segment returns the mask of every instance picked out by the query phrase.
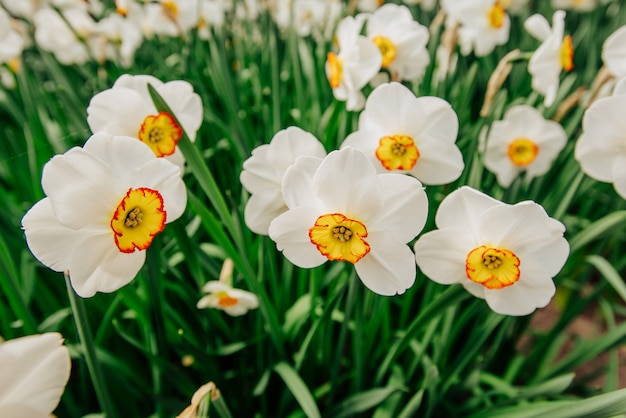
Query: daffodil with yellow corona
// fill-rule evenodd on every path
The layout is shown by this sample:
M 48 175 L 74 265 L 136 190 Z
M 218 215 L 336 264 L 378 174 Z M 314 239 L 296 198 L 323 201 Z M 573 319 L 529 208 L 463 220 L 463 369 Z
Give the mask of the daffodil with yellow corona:
M 312 268 L 329 261 L 343 261 L 354 264 L 357 274 L 364 285 L 377 294 L 386 295 L 403 294 L 415 281 L 415 264 L 412 252 L 407 244 L 421 231 L 426 222 L 428 206 L 426 195 L 420 182 L 412 177 L 399 174 L 377 174 L 373 166 L 363 152 L 349 146 L 326 156 L 311 179 L 307 169 L 300 169 L 305 162 L 301 160 L 288 169 L 283 180 L 283 196 L 289 209 L 271 222 L 269 229 L 269 235 L 288 260 L 301 268 Z
M 162 158 L 157 158 L 151 150 L 134 138 L 113 136 L 105 133 L 99 133 L 92 136 L 83 147 L 72 148 L 64 154 L 56 156 L 43 167 L 42 184 L 46 197 L 35 204 L 23 217 L 22 224 L 28 245 L 34 256 L 46 266 L 57 272 L 69 272 L 72 286 L 79 296 L 92 297 L 96 292 L 112 292 L 129 283 L 144 264 L 146 253 L 156 235 L 169 223 L 181 216 L 186 206 L 186 191 L 178 166 Z
M 565 227 L 558 221 L 549 217 L 541 205 L 531 201 L 525 201 L 512 205 L 503 203 L 468 186 L 464 186 L 448 195 L 439 206 L 435 220 L 438 229 L 423 234 L 414 245 L 417 264 L 422 273 L 435 282 L 448 285 L 460 284 L 474 296 L 484 299 L 492 310 L 500 314 L 517 316 L 526 315 L 548 304 L 555 292 L 555 285 L 552 279 L 562 268 L 569 255 L 569 245 L 564 237 Z

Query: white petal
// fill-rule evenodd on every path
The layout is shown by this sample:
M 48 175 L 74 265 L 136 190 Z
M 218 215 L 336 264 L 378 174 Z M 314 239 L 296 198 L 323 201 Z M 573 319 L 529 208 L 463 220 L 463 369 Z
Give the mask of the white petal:
M 282 184 L 282 195 L 287 207 L 292 208 L 302 206 L 317 207 L 321 206 L 321 203 L 314 194 L 310 193 L 313 188 L 313 178 L 323 159 L 311 156 L 302 156 L 297 158 L 295 163 L 288 168 L 283 177 Z
M 13 405 L 17 411 L 21 405 L 23 411 L 30 408 L 38 412 L 49 414 L 56 408 L 69 378 L 71 365 L 68 349 L 62 345 L 63 339 L 57 332 L 24 337 L 0 343 L 0 367 L 2 371 L 0 378 L 0 405 Z M 2 415 L 7 417 L 17 415 Z M 30 417 L 35 415 L 21 415 Z
M 409 173 L 414 176 L 427 185 L 433 185 L 448 184 L 459 178 L 464 168 L 464 163 L 462 153 L 455 144 L 438 140 L 425 140 L 418 145 L 420 156 L 414 167 Z
M 377 294 L 389 296 L 403 293 L 412 286 L 415 280 L 416 268 L 413 254 L 408 246 L 396 240 L 389 232 L 374 232 L 369 235 L 367 240 L 371 248 L 370 252 L 355 264 L 356 272 L 364 285 Z
M 264 144 L 252 150 L 252 154 L 243 164 L 243 170 L 240 175 L 240 180 L 243 186 L 252 194 L 269 189 L 275 189 L 280 190 L 281 181 L 283 172 L 280 172 L 268 162 L 267 157 L 270 148 L 270 144 Z
M 137 137 L 141 126 L 146 116 L 156 114 L 156 110 L 148 103 L 135 91 L 125 88 L 120 88 L 116 89 L 109 89 L 101 92 L 92 97 L 87 109 L 87 121 L 91 130 L 95 133 L 101 131 L 116 135 Z
M 22 220 L 22 224 L 28 245 L 30 250 L 39 261 L 54 271 L 61 272 L 69 269 L 70 254 L 90 233 L 86 230 L 75 230 L 64 227 L 58 221 L 54 215 L 50 202 L 48 198 L 44 198 L 33 206 L 25 215 Z
M 106 165 L 110 167 L 111 171 L 124 179 L 132 177 L 132 170 L 139 167 L 148 162 L 156 160 L 154 152 L 145 144 L 140 141 L 135 137 L 121 136 L 116 136 L 103 132 L 97 132 L 86 141 L 83 147 L 84 150 L 100 160 Z
M 232 288 L 232 287 L 223 282 L 222 282 L 218 280 L 208 281 L 204 286 L 203 285 L 202 292 L 206 293 L 227 292 L 233 289 Z
M 344 148 L 338 151 L 333 151 L 323 160 L 318 169 L 313 180 L 314 192 L 327 208 L 331 212 L 341 213 L 347 216 L 354 216 L 360 220 L 365 221 L 372 218 L 382 209 L 383 205 L 376 172 L 374 167 L 362 151 L 351 148 Z
M 268 235 L 269 224 L 278 216 L 283 213 L 288 209 L 283 200 L 282 195 L 279 189 L 264 192 L 251 195 L 245 206 L 244 213 L 245 222 L 249 229 L 255 233 L 262 235 Z
M 176 117 L 191 140 L 195 140 L 197 130 L 200 128 L 202 121 L 202 115 L 203 109 L 201 100 L 198 94 L 195 93 L 191 84 L 182 80 L 175 80 L 166 83 L 158 87 L 157 91 L 168 105 Z
M 603 44 L 602 53 L 602 60 L 614 76 L 618 77 L 622 77 L 626 76 L 626 25 L 624 25 L 610 35 Z
M 309 230 L 315 223 L 318 217 L 324 214 L 316 209 L 305 207 L 301 207 L 289 210 L 273 220 L 269 228 L 269 235 L 272 240 L 276 242 L 277 249 L 283 252 L 284 256 L 291 262 L 296 265 L 303 268 L 310 268 L 318 266 L 327 261 L 327 258 L 320 253 L 311 241 L 309 237 Z
M 384 84 L 377 87 L 372 91 L 367 99 L 365 107 L 359 118 L 359 130 L 370 130 L 388 135 L 399 132 L 403 132 L 409 129 L 409 126 L 415 122 L 412 112 L 408 112 L 416 107 L 416 98 L 413 92 L 403 85 L 396 82 Z M 422 107 L 417 107 L 420 112 Z
M 382 174 L 378 176 L 384 204 L 384 208 L 373 218 L 369 220 L 367 225 L 368 231 L 389 231 L 398 242 L 406 243 L 410 241 L 421 232 L 426 222 L 428 214 L 428 201 L 424 189 L 419 181 L 409 176 L 389 173 L 391 174 Z
M 549 23 L 545 17 L 539 14 L 534 14 L 527 19 L 524 23 L 525 29 L 534 37 L 540 41 L 545 41 L 549 37 L 552 32 L 552 30 Z
M 294 163 L 297 157 L 304 156 L 312 156 L 322 158 L 326 155 L 325 149 L 319 140 L 312 134 L 294 126 L 280 131 L 274 135 L 267 153 L 267 163 L 271 166 L 278 172 L 282 174 Z
M 436 215 L 436 223 L 438 228 L 452 228 L 466 231 L 471 236 L 478 237 L 480 231 L 479 222 L 486 210 L 495 206 L 503 205 L 503 203 L 483 193 L 468 186 L 464 186 L 449 194 L 441 203 Z
M 617 192 L 622 198 L 626 199 L 626 155 L 622 154 L 616 157 L 613 167 L 613 179 L 614 187 Z
M 107 235 L 90 237 L 78 248 L 72 253 L 70 261 L 70 277 L 72 286 L 78 295 L 82 297 L 91 297 L 97 292 L 103 292 L 108 293 L 117 290 L 132 281 L 143 265 L 145 260 L 145 251 L 137 251 L 128 254 L 120 252 L 116 246 L 112 236 Z
M 538 308 L 543 308 L 548 304 L 555 293 L 556 289 L 552 280 L 547 280 L 540 286 L 526 286 L 521 281 L 502 289 L 485 290 L 485 299 L 490 307 L 493 311 L 504 315 L 519 316 L 527 315 L 533 312 Z
M 161 158 L 155 158 L 151 161 L 134 171 L 133 176 L 130 183 L 130 187 L 135 188 L 146 187 L 157 191 L 161 194 L 164 204 L 164 208 L 167 214 L 166 223 L 172 222 L 180 217 L 186 208 L 187 196 L 185 184 L 180 176 L 179 167 Z
M 466 259 L 469 252 L 476 247 L 471 237 L 466 234 L 461 230 L 451 229 L 442 229 L 428 232 L 419 237 L 414 246 L 415 256 L 417 264 L 422 272 L 429 278 L 438 283 L 447 285 L 457 283 L 462 283 L 467 280 L 466 269 Z

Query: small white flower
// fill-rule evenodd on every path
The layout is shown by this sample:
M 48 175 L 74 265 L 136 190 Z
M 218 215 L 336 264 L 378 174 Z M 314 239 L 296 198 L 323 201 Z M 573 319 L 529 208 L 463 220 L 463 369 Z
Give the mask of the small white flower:
M 494 122 L 491 127 L 485 144 L 484 157 L 484 163 L 486 168 L 495 173 L 499 184 L 507 188 L 520 173 L 525 172 L 527 181 L 544 174 L 549 170 L 553 161 L 564 147 L 567 141 L 567 135 L 559 123 L 550 120 L 546 120 L 540 112 L 531 106 L 519 105 L 510 108 L 506 113 L 503 120 Z
M 209 293 L 199 300 L 196 307 L 200 309 L 209 308 L 220 309 L 232 316 L 240 316 L 246 314 L 249 310 L 258 308 L 258 299 L 254 293 L 234 288 L 227 284 L 221 281 L 208 281 L 202 289 L 203 293 Z
M 46 333 L 18 338 L 3 342 L 0 338 L 0 405 L 0 416 L 7 417 L 49 418 L 57 406 L 70 376 L 71 361 L 68 349 L 62 345 L 63 339 L 59 333 Z
M 181 80 L 176 80 L 165 83 L 149 75 L 133 75 L 124 74 L 118 78 L 112 87 L 93 96 L 87 109 L 87 121 L 92 132 L 105 132 L 112 135 L 134 137 L 150 147 L 157 157 L 164 157 L 182 167 L 185 160 L 177 146 L 178 141 L 182 138 L 181 126 L 193 142 L 202 121 L 202 103 L 199 95 L 194 92 L 191 84 Z M 150 96 L 147 86 L 149 82 L 166 102 L 182 126 L 176 123 L 172 115 L 157 111 Z
M 379 173 L 393 171 L 410 174 L 425 184 L 445 184 L 456 180 L 460 175 L 464 167 L 462 155 L 455 143 L 458 131 L 458 119 L 455 112 L 445 100 L 435 97 L 417 97 L 404 85 L 395 82 L 378 86 L 368 97 L 365 108 L 360 115 L 358 129 L 344 140 L 342 147 L 353 147 L 364 151 Z
M 560 9 L 553 14 L 552 29 L 544 16 L 537 14 L 530 16 L 525 22 L 525 28 L 530 34 L 542 42 L 530 59 L 527 69 L 532 76 L 532 88 L 545 96 L 543 105 L 550 106 L 554 102 L 560 82 L 560 76 L 562 71 L 570 72 L 573 68 L 573 49 L 571 35 L 564 36 L 565 12 Z
M 359 34 L 362 28 L 365 16 L 360 15 L 355 18 L 348 15 L 340 22 L 336 32 L 336 38 L 340 51 L 336 54 L 332 52 L 327 53 L 326 73 L 335 98 L 340 101 L 346 101 L 346 110 L 357 111 L 362 109 L 366 99 L 361 90 L 380 70 L 382 61 L 380 50 L 371 40 Z
M 290 127 L 276 133 L 269 144 L 264 144 L 254 149 L 251 156 L 243 164 L 243 170 L 240 176 L 241 183 L 251 195 L 246 204 L 244 214 L 246 224 L 253 232 L 263 235 L 267 235 L 269 226 L 273 219 L 287 210 L 282 194 L 283 177 L 288 168 L 294 164 L 298 159 L 306 157 L 311 178 L 326 153 L 324 147 L 314 136 L 298 127 Z
M 283 182 L 283 196 L 289 210 L 273 220 L 269 228 L 269 235 L 288 260 L 302 268 L 316 267 L 328 261 L 346 261 L 355 265 L 356 272 L 364 285 L 374 292 L 383 295 L 403 294 L 415 281 L 415 264 L 411 250 L 406 244 L 422 230 L 427 218 L 427 199 L 421 183 L 413 177 L 397 174 L 376 174 L 374 167 L 360 150 L 348 147 L 331 153 L 322 161 L 312 179 L 306 169 L 302 170 L 300 166 L 305 161 L 301 160 L 287 170 Z
M 460 284 L 474 296 L 485 299 L 491 309 L 500 314 L 517 316 L 530 314 L 537 308 L 545 307 L 556 291 L 552 278 L 558 274 L 568 257 L 569 245 L 563 236 L 565 228 L 559 221 L 549 217 L 540 205 L 529 200 L 513 205 L 505 204 L 469 187 L 465 186 L 447 195 L 441 203 L 435 218 L 438 229 L 423 234 L 414 245 L 417 264 L 422 272 L 430 279 L 441 284 Z
M 367 36 L 379 48 L 382 58 L 382 67 L 390 72 L 394 81 L 412 80 L 422 76 L 430 61 L 429 55 L 426 47 L 429 37 L 428 29 L 414 20 L 409 9 L 405 6 L 388 3 L 379 8 L 367 20 Z
M 458 34 L 462 54 L 467 55 L 473 51 L 478 56 L 484 56 L 492 52 L 496 46 L 505 44 L 509 40 L 510 19 L 500 1 L 496 0 L 442 0 L 442 6 L 448 14 L 447 26 L 454 25 L 455 20 L 461 24 Z
M 13 30 L 11 26 L 12 20 L 5 10 L 0 7 L 0 65 L 8 62 L 12 59 L 20 57 L 24 48 L 24 41 L 21 35 L 17 32 Z
M 567 10 L 573 10 L 581 12 L 588 12 L 594 10 L 598 4 L 598 0 L 551 0 L 551 7 L 556 10 L 560 9 Z
M 602 59 L 604 63 L 609 69 L 612 74 L 617 78 L 626 77 L 626 25 L 624 25 L 611 34 L 606 40 L 603 45 L 602 52 Z
M 101 62 L 107 59 L 114 61 L 126 68 L 132 65 L 135 53 L 143 41 L 143 36 L 140 28 L 133 22 L 125 18 L 118 14 L 112 14 L 97 22 L 94 32 L 94 36 L 89 43 L 94 54 Z
M 186 190 L 180 174 L 180 168 L 164 159 L 156 157 L 149 148 L 130 137 L 114 137 L 105 133 L 97 133 L 86 142 L 83 148 L 75 147 L 64 154 L 56 156 L 43 167 L 42 184 L 46 197 L 34 205 L 23 217 L 22 222 L 28 246 L 34 256 L 46 266 L 57 272 L 69 271 L 73 288 L 81 297 L 91 297 L 97 292 L 112 292 L 129 283 L 145 262 L 145 251 L 151 244 L 154 237 L 164 229 L 165 225 L 181 216 L 186 206 Z
M 626 130 L 626 118 L 624 118 L 623 110 L 626 105 L 626 79 L 623 79 L 616 87 L 612 96 L 603 98 L 596 101 L 586 110 L 583 119 L 583 132 L 576 143 L 575 152 L 575 157 L 579 162 L 583 171 L 597 181 L 612 183 L 616 191 L 622 198 L 626 199 L 626 148 L 623 143 Z

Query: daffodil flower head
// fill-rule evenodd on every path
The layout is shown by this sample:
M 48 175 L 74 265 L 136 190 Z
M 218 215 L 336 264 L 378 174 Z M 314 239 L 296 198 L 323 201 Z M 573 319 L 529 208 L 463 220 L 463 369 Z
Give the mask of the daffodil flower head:
M 177 145 L 181 138 L 183 130 L 193 142 L 202 121 L 202 105 L 200 97 L 193 91 L 193 87 L 186 81 L 177 80 L 164 83 L 154 77 L 147 75 L 139 75 L 133 76 L 125 74 L 118 78 L 112 87 L 93 96 L 87 109 L 87 120 L 92 132 L 104 132 L 117 136 L 127 136 L 136 138 L 152 149 L 156 157 L 164 157 L 182 167 L 184 163 L 184 159 Z M 149 82 L 166 102 L 180 123 L 180 127 L 173 116 L 164 112 L 158 112 L 153 103 L 147 87 Z
M 529 105 L 517 105 L 508 109 L 502 120 L 493 122 L 484 145 L 484 166 L 495 174 L 500 185 L 504 187 L 509 187 L 515 178 L 525 171 L 526 181 L 546 173 L 567 142 L 567 136 L 561 125 L 551 120 L 546 120 L 539 111 Z
M 532 76 L 532 88 L 545 96 L 543 105 L 550 106 L 554 102 L 560 82 L 560 76 L 563 71 L 570 72 L 573 68 L 573 58 L 574 52 L 571 35 L 564 36 L 565 19 L 566 13 L 561 10 L 556 10 L 553 15 L 552 28 L 542 15 L 536 14 L 529 17 L 524 24 L 527 31 L 533 36 L 542 42 L 530 59 L 527 69 Z
M 433 185 L 450 183 L 459 177 L 464 167 L 462 155 L 455 143 L 458 131 L 458 117 L 447 101 L 436 97 L 415 97 L 412 91 L 400 83 L 394 83 L 382 84 L 372 91 L 359 118 L 358 130 L 349 135 L 342 143 L 342 147 L 351 147 L 363 150 L 379 173 L 392 172 L 406 173 L 415 177 L 423 183 Z
M 240 180 L 244 188 L 252 194 L 246 203 L 244 217 L 247 226 L 254 232 L 258 234 L 267 235 L 270 222 L 276 217 L 287 210 L 282 195 L 282 181 L 286 170 L 300 158 L 306 157 L 309 163 L 308 168 L 312 175 L 326 153 L 322 144 L 314 135 L 297 127 L 290 127 L 276 133 L 269 144 L 264 144 L 254 149 L 251 156 L 243 164 Z
M 112 292 L 129 283 L 141 268 L 145 260 L 145 251 L 151 244 L 155 236 L 163 230 L 165 225 L 181 216 L 186 206 L 186 191 L 178 166 L 164 159 L 157 158 L 152 151 L 134 138 L 113 136 L 105 133 L 98 133 L 89 138 L 82 148 L 76 147 L 61 155 L 56 156 L 43 167 L 42 184 L 46 197 L 34 205 L 21 220 L 30 250 L 44 265 L 58 272 L 69 271 L 72 285 L 77 294 L 83 297 L 93 296 L 97 292 Z
M 474 296 L 484 299 L 492 310 L 500 314 L 517 316 L 530 314 L 537 308 L 545 307 L 556 291 L 552 278 L 559 273 L 569 254 L 569 245 L 563 236 L 565 228 L 559 221 L 549 217 L 540 205 L 530 200 L 511 205 L 500 202 L 468 186 L 464 186 L 448 195 L 442 202 L 436 215 L 437 230 L 424 233 L 414 244 L 415 255 L 418 267 L 429 279 L 441 284 L 460 284 Z
M 335 98 L 340 101 L 346 101 L 346 110 L 353 111 L 361 110 L 365 102 L 365 98 L 361 90 L 380 70 L 382 62 L 382 57 L 379 49 L 369 38 L 359 35 L 366 17 L 362 15 L 357 15 L 357 17 L 347 16 L 339 23 L 335 36 L 339 49 L 338 53 L 328 52 L 325 68 L 327 77 Z
M 622 79 L 616 86 L 612 96 L 602 98 L 592 103 L 583 116 L 583 131 L 575 146 L 575 158 L 580 163 L 582 171 L 592 178 L 598 181 L 612 183 L 616 191 L 622 198 L 626 199 L 626 147 L 624 147 L 624 140 L 626 129 L 626 121 L 623 115 L 623 110 L 626 105 L 626 79 Z
M 492 52 L 496 46 L 505 44 L 509 40 L 510 19 L 501 2 L 497 0 L 442 0 L 442 6 L 448 14 L 446 25 L 451 26 L 460 23 L 458 35 L 462 54 L 467 55 L 473 51 L 478 56 L 484 56 Z
M 382 59 L 382 67 L 388 70 L 395 81 L 412 80 L 422 76 L 430 61 L 429 55 L 426 47 L 429 37 L 428 29 L 414 20 L 410 10 L 405 6 L 388 3 L 377 9 L 367 20 L 367 36 L 379 48 Z
M 48 418 L 57 406 L 70 376 L 71 362 L 69 351 L 63 344 L 63 337 L 57 333 L 46 333 L 18 338 L 6 341 L 0 340 L 0 393 L 0 417 L 11 417 Z
M 626 77 L 626 25 L 624 25 L 611 34 L 605 41 L 602 48 L 602 59 L 604 63 L 609 69 L 612 74 L 617 78 Z
M 344 261 L 353 264 L 360 279 L 373 292 L 383 295 L 400 294 L 413 285 L 415 278 L 415 264 L 411 250 L 407 245 L 422 229 L 426 222 L 428 206 L 426 195 L 420 182 L 412 177 L 394 173 L 377 174 L 373 166 L 363 152 L 349 146 L 326 156 L 311 179 L 305 160 L 300 160 L 287 170 L 283 183 L 283 194 L 288 210 L 273 220 L 269 228 L 269 235 L 288 260 L 301 268 L 312 268 L 329 261 Z
M 240 316 L 246 314 L 249 310 L 258 308 L 258 299 L 255 294 L 247 291 L 235 288 L 222 281 L 210 281 L 205 284 L 202 291 L 209 294 L 203 296 L 198 302 L 196 307 L 200 309 L 209 308 L 219 309 L 232 316 Z

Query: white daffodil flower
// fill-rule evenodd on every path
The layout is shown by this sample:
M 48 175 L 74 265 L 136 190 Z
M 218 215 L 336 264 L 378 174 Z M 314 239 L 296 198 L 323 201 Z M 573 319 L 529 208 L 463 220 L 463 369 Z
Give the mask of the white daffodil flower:
M 134 138 L 126 137 L 115 137 L 105 133 L 97 133 L 87 140 L 83 148 L 75 147 L 64 154 L 56 156 L 43 167 L 42 184 L 46 197 L 34 205 L 23 217 L 22 222 L 28 246 L 36 258 L 48 267 L 57 272 L 69 271 L 72 285 L 78 295 L 89 298 L 97 292 L 112 292 L 129 283 L 145 262 L 145 251 L 151 244 L 155 236 L 164 229 L 165 225 L 181 216 L 186 206 L 186 190 L 181 178 L 179 167 L 162 158 L 156 158 L 153 152 Z
M 194 92 L 191 84 L 181 80 L 176 80 L 165 83 L 149 75 L 133 75 L 124 74 L 118 78 L 112 87 L 93 96 L 87 109 L 87 121 L 93 133 L 104 132 L 117 136 L 128 136 L 136 138 L 150 147 L 157 157 L 164 157 L 182 167 L 185 159 L 176 145 L 182 137 L 183 129 L 193 142 L 202 121 L 202 103 L 199 95 Z M 172 115 L 157 111 L 150 96 L 147 86 L 149 82 L 166 102 L 182 126 L 177 124 Z
M 362 150 L 369 158 L 379 173 L 391 171 L 410 174 L 425 184 L 434 185 L 450 183 L 459 177 L 464 167 L 462 155 L 455 143 L 458 131 L 458 117 L 447 101 L 436 97 L 417 97 L 404 85 L 395 82 L 380 85 L 371 93 L 359 118 L 358 130 L 349 135 L 343 142 L 342 147 L 353 147 Z
M 626 77 L 626 25 L 624 25 L 611 34 L 604 42 L 602 50 L 602 60 L 612 74 L 618 78 Z
M 583 132 L 576 143 L 575 152 L 575 158 L 580 164 L 583 171 L 589 176 L 597 181 L 612 183 L 616 191 L 622 198 L 626 199 L 626 149 L 624 145 L 624 134 L 626 130 L 626 119 L 623 114 L 623 110 L 626 105 L 626 79 L 622 79 L 615 89 L 613 95 L 595 101 L 585 112 L 583 119 Z
M 370 40 L 360 34 L 365 16 L 360 14 L 357 17 L 347 16 L 340 22 L 336 32 L 336 40 L 339 46 L 339 53 L 328 52 L 325 67 L 327 76 L 335 98 L 340 101 L 346 101 L 346 110 L 353 111 L 362 110 L 366 98 L 360 90 L 381 70 L 382 58 L 379 48 Z
M 485 56 L 492 52 L 497 45 L 502 45 L 509 41 L 510 19 L 500 1 L 496 0 L 442 0 L 442 7 L 448 13 L 447 26 L 454 25 L 456 20 L 460 25 L 458 36 L 462 54 L 467 55 L 473 51 L 476 56 Z
M 416 260 L 420 270 L 433 281 L 445 285 L 460 284 L 474 296 L 485 299 L 491 309 L 500 314 L 517 316 L 530 314 L 537 308 L 545 307 L 556 291 L 552 278 L 558 274 L 568 257 L 569 245 L 563 236 L 565 228 L 559 221 L 549 217 L 540 205 L 529 200 L 512 205 L 503 203 L 465 185 L 448 195 L 441 203 L 435 218 L 438 229 L 423 234 L 414 245 Z
M 273 219 L 288 209 L 282 197 L 282 183 L 285 172 L 298 158 L 307 157 L 311 178 L 326 153 L 324 146 L 310 133 L 305 131 L 298 127 L 290 127 L 276 133 L 269 144 L 264 144 L 254 149 L 251 156 L 243 164 L 243 170 L 240 175 L 240 180 L 243 186 L 251 195 L 246 204 L 244 211 L 245 224 L 254 232 L 263 235 L 267 235 L 269 226 Z
M 414 283 L 416 270 L 412 252 L 406 244 L 422 230 L 427 218 L 427 199 L 421 183 L 413 177 L 397 174 L 377 174 L 373 166 L 362 151 L 348 147 L 331 153 L 322 161 L 312 179 L 302 159 L 288 169 L 283 180 L 283 198 L 290 209 L 272 221 L 269 228 L 269 235 L 288 260 L 302 268 L 316 267 L 327 261 L 346 261 L 355 265 L 356 272 L 364 285 L 374 292 L 383 295 L 401 294 Z
M 226 283 L 219 281 L 208 281 L 202 289 L 203 293 L 209 293 L 198 301 L 197 306 L 198 309 L 210 308 L 219 309 L 232 316 L 240 316 L 246 314 L 249 310 L 258 308 L 258 299 L 255 294 L 241 289 L 234 288 Z
M 551 7 L 556 10 L 560 9 L 567 10 L 574 10 L 580 12 L 588 12 L 594 10 L 598 5 L 598 0 L 551 0 Z
M 21 55 L 25 45 L 24 40 L 20 34 L 11 28 L 12 19 L 4 9 L 0 8 L 0 64 L 6 63 L 13 59 L 19 58 Z
M 89 44 L 96 58 L 101 62 L 107 59 L 116 62 L 123 67 L 127 68 L 131 66 L 133 62 L 135 53 L 143 41 L 143 36 L 140 27 L 130 20 L 125 18 L 119 14 L 111 14 L 106 17 L 98 21 L 94 30 L 94 35 L 91 39 Z
M 573 68 L 573 48 L 571 35 L 564 36 L 565 12 L 560 9 L 553 14 L 552 29 L 543 15 L 536 14 L 529 17 L 524 24 L 527 31 L 533 36 L 542 42 L 530 59 L 527 69 L 532 76 L 532 89 L 544 95 L 544 106 L 550 106 L 554 102 L 560 82 L 560 76 L 562 71 L 570 72 Z
M 533 178 L 545 174 L 550 168 L 552 163 L 564 147 L 567 141 L 567 134 L 559 123 L 545 119 L 539 111 L 529 105 L 518 105 L 510 108 L 505 114 L 503 120 L 495 121 L 490 128 L 488 136 L 484 145 L 484 156 L 483 160 L 485 167 L 495 174 L 500 185 L 504 187 L 509 187 L 515 178 L 519 176 L 522 172 L 526 173 L 525 181 L 529 181 Z
M 430 61 L 429 53 L 426 48 L 429 37 L 428 29 L 414 20 L 410 10 L 406 6 L 389 3 L 379 7 L 367 20 L 367 37 L 379 48 L 382 58 L 382 67 L 390 72 L 392 80 L 396 81 L 417 79 L 422 76 Z
M 18 338 L 2 342 L 0 338 L 0 405 L 0 416 L 7 417 L 49 418 L 58 405 L 70 375 L 71 361 L 68 349 L 62 345 L 63 339 L 59 333 L 46 333 Z

